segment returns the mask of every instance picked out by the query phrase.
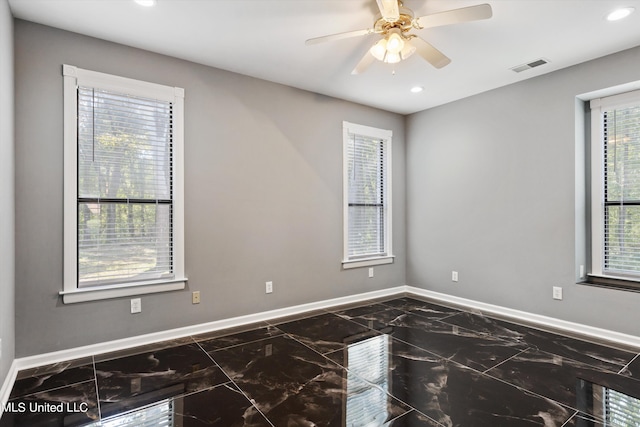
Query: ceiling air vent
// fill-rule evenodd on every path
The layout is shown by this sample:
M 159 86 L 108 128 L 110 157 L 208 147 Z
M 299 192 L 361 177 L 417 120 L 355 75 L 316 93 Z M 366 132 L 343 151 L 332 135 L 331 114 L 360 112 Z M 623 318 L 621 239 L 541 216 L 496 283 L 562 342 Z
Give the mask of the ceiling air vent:
M 548 63 L 549 61 L 541 58 L 534 61 L 511 68 L 512 71 L 519 73 Z

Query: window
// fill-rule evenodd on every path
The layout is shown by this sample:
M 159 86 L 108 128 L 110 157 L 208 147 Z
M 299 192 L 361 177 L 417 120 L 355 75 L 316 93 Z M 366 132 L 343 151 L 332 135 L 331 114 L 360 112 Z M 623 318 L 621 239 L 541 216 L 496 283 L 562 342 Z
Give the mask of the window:
M 393 262 L 391 247 L 391 148 L 392 132 L 365 126 L 343 122 L 344 192 L 344 249 L 343 268 L 352 268 Z
M 640 91 L 591 100 L 592 140 L 591 192 L 592 196 L 592 262 L 591 275 L 596 278 L 600 276 L 640 281 Z
M 183 250 L 183 89 L 118 77 L 65 65 L 63 69 L 64 79 L 64 166 L 65 170 L 64 219 L 64 289 L 61 293 L 66 303 L 181 289 L 185 286 Z

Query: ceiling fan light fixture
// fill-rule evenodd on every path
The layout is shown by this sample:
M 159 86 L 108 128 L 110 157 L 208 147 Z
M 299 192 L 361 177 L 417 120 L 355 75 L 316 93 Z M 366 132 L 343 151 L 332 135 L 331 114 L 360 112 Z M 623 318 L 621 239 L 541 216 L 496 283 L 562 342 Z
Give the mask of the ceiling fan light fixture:
M 397 32 L 393 32 L 388 36 L 386 46 L 387 53 L 398 54 L 398 56 L 404 47 L 405 43 L 403 39 Z
M 387 45 L 387 40 L 385 39 L 381 39 L 381 40 L 377 42 L 374 46 L 371 47 L 370 51 L 371 55 L 375 57 L 378 61 L 383 61 L 387 51 L 386 47 Z
M 402 58 L 402 60 L 409 58 L 412 54 L 416 52 L 416 47 L 412 45 L 409 43 L 405 43 L 403 48 L 400 54 Z
M 402 59 L 400 53 L 395 53 L 387 51 L 387 53 L 384 59 L 384 62 L 387 63 L 394 64 L 400 62 Z
M 371 47 L 369 51 L 372 56 L 378 60 L 387 63 L 395 64 L 411 56 L 416 50 L 403 36 L 400 30 L 395 28 L 390 30 L 386 37 L 378 41 L 375 45 Z
M 414 34 L 410 31 L 488 19 L 493 15 L 492 8 L 488 3 L 458 8 L 416 17 L 412 10 L 404 6 L 401 0 L 376 0 L 380 13 L 376 17 L 372 27 L 364 29 L 339 33 L 308 39 L 305 44 L 310 45 L 323 42 L 377 34 L 381 39 L 367 51 L 353 70 L 352 74 L 361 74 L 376 60 L 388 63 L 396 63 L 408 58 L 415 53 L 435 68 L 439 69 L 449 64 L 452 60 L 428 42 Z

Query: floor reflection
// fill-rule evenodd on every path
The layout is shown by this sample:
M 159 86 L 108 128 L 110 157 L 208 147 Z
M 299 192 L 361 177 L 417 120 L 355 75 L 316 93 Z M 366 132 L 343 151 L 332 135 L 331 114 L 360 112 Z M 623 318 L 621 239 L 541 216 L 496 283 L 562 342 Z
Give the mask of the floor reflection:
M 347 383 L 346 420 L 345 425 L 380 426 L 390 418 L 387 409 L 387 398 L 385 394 L 389 392 L 390 378 L 389 364 L 390 356 L 390 340 L 388 335 L 378 335 L 370 338 L 348 344 L 345 350 L 348 368 Z M 371 388 L 370 384 L 376 386 Z
M 583 412 L 592 414 L 594 418 L 602 420 L 605 426 L 612 426 L 631 427 L 640 426 L 640 389 L 627 390 L 621 391 L 582 379 L 578 379 L 576 387 L 577 389 L 577 408 Z M 583 420 L 578 426 L 589 426 L 588 421 Z M 628 394 L 635 391 L 634 395 Z
M 91 427 L 135 427 L 146 426 L 169 427 L 179 427 L 175 423 L 175 418 L 176 406 L 180 406 L 182 402 L 181 398 L 175 399 L 166 399 L 146 407 L 139 408 L 131 412 L 117 415 L 105 418 L 102 421 L 91 424 Z

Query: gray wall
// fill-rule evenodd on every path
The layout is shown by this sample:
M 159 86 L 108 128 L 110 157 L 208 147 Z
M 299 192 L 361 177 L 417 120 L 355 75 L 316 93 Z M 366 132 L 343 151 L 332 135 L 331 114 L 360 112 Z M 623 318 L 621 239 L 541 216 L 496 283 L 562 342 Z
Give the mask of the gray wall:
M 409 285 L 492 304 L 637 335 L 640 322 L 640 293 L 605 289 L 576 284 L 578 266 L 585 263 L 584 172 L 581 163 L 584 158 L 583 119 L 575 114 L 584 107 L 575 97 L 580 94 L 639 80 L 640 47 L 411 115 L 407 119 L 407 281 Z M 552 286 L 563 286 L 564 301 L 552 300 Z M 451 270 L 459 271 L 459 283 L 451 282 Z
M 21 357 L 310 302 L 381 289 L 405 284 L 404 117 L 351 103 L 23 21 L 15 21 L 16 76 L 16 326 L 16 355 Z M 62 85 L 61 66 L 65 63 L 93 70 L 185 88 L 186 271 L 189 279 L 188 290 L 142 297 L 142 314 L 130 315 L 128 298 L 63 306 L 57 293 L 62 289 L 62 202 L 63 180 L 62 155 Z M 375 267 L 375 278 L 368 279 L 366 269 L 342 270 L 342 120 L 394 130 L 393 165 L 394 247 L 397 257 L 394 265 Z M 192 306 L 190 291 L 201 290 L 203 303 Z M 264 295 L 264 281 L 274 281 L 274 294 Z
M 466 298 L 637 335 L 639 294 L 575 284 L 578 265 L 586 263 L 584 210 L 583 121 L 575 114 L 585 108 L 576 95 L 639 79 L 640 47 L 406 117 L 171 58 L 18 20 L 15 24 L 16 83 L 15 160 L 16 217 L 15 354 L 20 357 L 405 284 Z M 61 64 L 66 64 L 186 88 L 186 262 L 189 290 L 142 297 L 142 314 L 130 315 L 128 298 L 63 306 L 58 295 L 62 285 L 62 89 Z M 376 277 L 368 280 L 365 268 L 342 272 L 342 201 L 341 124 L 344 120 L 394 131 L 394 248 L 397 256 L 395 265 L 376 267 Z M 3 258 L 0 316 L 3 351 L 0 373 L 5 373 L 13 356 L 13 323 L 12 217 L 3 213 L 0 225 Z M 12 194 L 12 104 L 3 92 L 12 88 L 12 76 L 2 71 L 2 194 Z M 2 25 L 2 65 L 11 57 L 11 27 Z M 566 299 L 557 302 L 551 299 L 551 286 L 563 286 Z M 201 290 L 203 303 L 194 306 L 189 299 L 191 290 Z M 275 294 L 264 295 L 264 281 L 274 280 Z M 10 21 L 5 0 L 1 0 L 2 20 Z M 460 272 L 460 282 L 450 281 L 452 269 Z
M 0 204 L 0 337 L 2 341 L 0 349 L 1 353 L 0 364 L 0 388 L 3 383 L 14 357 L 14 257 L 15 253 L 14 238 L 14 138 L 13 129 L 14 125 L 13 68 L 13 19 L 6 0 L 0 0 L 0 196 L 2 200 Z

